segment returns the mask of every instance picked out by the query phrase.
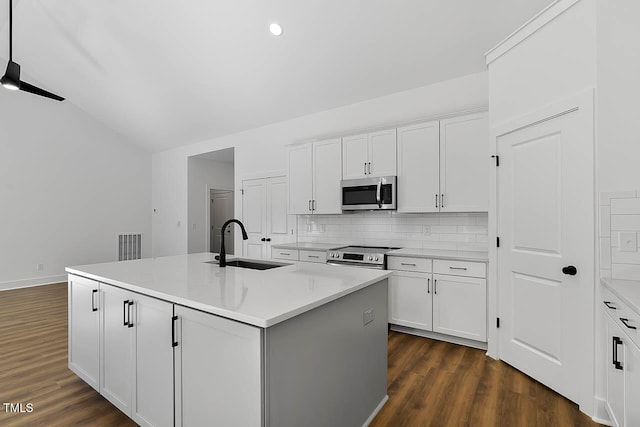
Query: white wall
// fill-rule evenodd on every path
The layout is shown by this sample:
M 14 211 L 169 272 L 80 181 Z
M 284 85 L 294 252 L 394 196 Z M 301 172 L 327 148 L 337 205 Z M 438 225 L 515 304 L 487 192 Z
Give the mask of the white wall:
M 149 257 L 151 247 L 151 156 L 127 143 L 122 138 L 91 118 L 68 102 L 58 103 L 24 93 L 0 90 L 0 247 L 0 289 L 67 280 L 64 271 L 65 266 L 117 260 L 117 234 L 121 232 L 142 232 L 142 256 Z M 36 271 L 39 263 L 44 264 L 43 271 Z
M 638 161 L 640 157 L 640 85 L 637 80 L 640 75 L 640 26 L 637 21 L 640 14 L 640 3 L 636 0 L 598 1 L 598 56 L 597 79 L 598 92 L 597 101 L 598 181 L 600 191 L 634 190 L 640 186 L 640 169 Z
M 153 155 L 153 206 L 157 211 L 153 220 L 154 255 L 162 255 L 186 253 L 188 233 L 185 227 L 176 224 L 184 224 L 187 217 L 187 157 L 225 148 L 235 147 L 236 216 L 240 215 L 241 205 L 239 189 L 243 179 L 286 173 L 286 144 L 377 127 L 396 124 L 486 106 L 488 102 L 488 86 L 486 73 L 482 72 L 411 90 L 286 121 L 243 132 L 197 143 Z M 169 186 L 168 191 L 159 191 L 162 186 Z M 167 184 L 168 175 L 173 180 Z
M 190 157 L 188 163 L 188 253 L 194 253 L 205 252 L 207 247 L 207 239 L 209 236 L 207 216 L 209 201 L 209 189 L 234 190 L 234 167 L 233 163 L 227 163 L 198 158 Z

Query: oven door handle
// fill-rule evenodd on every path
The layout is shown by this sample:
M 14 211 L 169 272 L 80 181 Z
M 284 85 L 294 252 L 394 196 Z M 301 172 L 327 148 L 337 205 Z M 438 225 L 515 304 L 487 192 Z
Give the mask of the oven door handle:
M 377 185 L 376 198 L 378 205 L 379 208 L 383 207 L 382 206 L 381 193 L 382 179 L 380 179 Z

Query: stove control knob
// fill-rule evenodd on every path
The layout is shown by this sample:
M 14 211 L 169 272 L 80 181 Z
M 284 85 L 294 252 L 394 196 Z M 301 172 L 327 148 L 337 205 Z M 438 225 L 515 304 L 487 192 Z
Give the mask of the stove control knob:
M 373 257 L 372 256 L 368 256 L 368 260 L 371 261 L 373 260 Z
M 374 261 L 377 261 L 375 262 L 379 261 L 379 257 L 377 255 L 374 259 Z
M 335 253 L 330 253 L 330 257 L 333 258 L 335 258 Z

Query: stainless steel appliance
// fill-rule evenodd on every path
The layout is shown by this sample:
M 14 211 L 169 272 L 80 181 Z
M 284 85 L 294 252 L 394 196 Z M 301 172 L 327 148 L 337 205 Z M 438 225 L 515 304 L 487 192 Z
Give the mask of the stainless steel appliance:
M 343 211 L 364 210 L 396 210 L 396 188 L 397 176 L 386 176 L 384 177 L 364 178 L 341 181 L 341 205 Z
M 343 265 L 379 269 L 386 269 L 386 253 L 397 248 L 387 247 L 350 246 L 342 248 L 327 251 L 327 264 L 334 265 Z

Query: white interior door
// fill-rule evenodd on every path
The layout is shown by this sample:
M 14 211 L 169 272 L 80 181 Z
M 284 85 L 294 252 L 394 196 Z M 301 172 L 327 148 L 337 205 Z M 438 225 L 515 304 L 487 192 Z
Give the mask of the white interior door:
M 497 170 L 498 202 L 497 227 L 500 244 L 497 253 L 500 358 L 577 403 L 588 405 L 592 399 L 593 355 L 594 223 L 593 94 L 589 93 L 569 99 L 495 131 L 500 164 Z M 563 267 L 573 266 L 578 270 L 576 275 L 563 274 Z
M 264 258 L 271 259 L 271 245 L 273 244 L 290 242 L 291 238 L 289 234 L 287 207 L 288 189 L 287 178 L 284 176 L 267 178 L 266 217 L 266 244 L 263 253 Z
M 221 226 L 229 219 L 234 218 L 234 192 L 229 190 L 222 190 L 210 189 L 210 251 L 216 253 L 220 253 L 221 235 Z M 225 249 L 227 254 L 234 254 L 234 247 L 235 225 L 227 226 L 225 240 Z
M 266 209 L 267 179 L 253 179 L 243 181 L 243 217 L 242 221 L 245 227 L 249 239 L 243 241 L 243 255 L 248 257 L 257 258 L 265 258 L 265 241 L 267 233 L 266 224 Z

